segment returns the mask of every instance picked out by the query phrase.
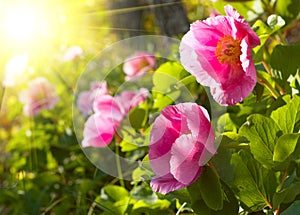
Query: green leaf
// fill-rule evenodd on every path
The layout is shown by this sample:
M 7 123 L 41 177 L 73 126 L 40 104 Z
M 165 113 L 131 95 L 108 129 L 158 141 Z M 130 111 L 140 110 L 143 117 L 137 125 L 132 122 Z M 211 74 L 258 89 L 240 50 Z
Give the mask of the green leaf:
M 300 194 L 300 182 L 295 182 L 288 187 L 280 191 L 275 193 L 273 197 L 273 207 L 276 208 L 282 203 L 289 203 L 295 200 L 296 196 Z
M 256 63 L 260 62 L 263 58 L 264 49 L 265 47 L 264 46 L 266 42 L 270 35 L 274 33 L 279 30 L 279 29 L 285 25 L 285 22 L 280 16 L 273 14 L 268 17 L 267 22 L 269 26 L 266 25 L 263 21 L 259 19 L 254 23 L 252 27 L 259 38 L 261 43 L 259 43 L 261 44 L 253 49 L 253 50 L 255 54 L 253 57 L 254 62 Z
M 221 210 L 223 207 L 223 198 L 221 186 L 219 179 L 213 170 L 209 167 L 203 167 L 203 169 L 200 176 L 198 180 L 199 186 L 199 191 L 203 200 L 208 207 L 214 210 Z
M 299 213 L 300 209 L 300 200 L 296 200 L 298 201 L 293 202 L 291 206 L 286 209 L 286 210 L 281 213 L 281 215 L 295 215 Z
M 166 196 L 168 199 L 172 199 L 176 198 L 177 199 L 181 202 L 191 202 L 191 198 L 189 193 L 187 189 L 188 188 L 184 188 L 182 189 L 173 191 L 167 194 Z
M 291 100 L 289 95 L 283 96 L 283 100 L 287 103 L 286 104 L 278 108 L 271 113 L 271 118 L 277 123 L 284 134 L 293 133 L 295 125 L 300 119 L 300 97 L 296 94 Z
M 260 162 L 261 164 L 267 168 L 272 168 L 274 164 L 273 161 L 273 153 L 275 144 L 280 134 L 280 130 L 274 120 L 268 117 L 258 114 L 253 114 L 248 118 L 246 123 L 241 127 L 239 133 L 247 138 L 250 142 L 250 148 L 251 152 L 256 160 Z
M 134 215 L 138 215 L 145 214 L 154 215 L 158 214 L 163 215 L 171 215 L 174 213 L 170 212 L 170 204 L 171 204 L 168 200 L 164 199 L 163 200 L 159 199 L 154 203 L 153 204 L 149 204 L 142 200 L 140 200 L 134 203 L 133 206 L 132 211 L 129 213 L 127 214 Z
M 101 192 L 101 198 L 105 200 L 113 200 L 111 201 L 115 202 L 119 201 L 128 196 L 129 196 L 129 192 L 124 188 L 119 186 L 113 185 L 108 185 L 103 188 Z
M 256 181 L 260 178 L 252 174 L 258 171 L 252 172 L 252 168 L 249 169 L 247 163 L 251 158 L 243 156 L 243 157 L 237 154 L 233 154 L 232 159 L 232 163 L 233 163 L 235 167 L 234 178 L 233 184 L 237 195 L 244 205 L 251 211 L 255 211 L 263 209 L 266 205 L 266 198 L 267 198 L 262 192 Z
M 225 183 L 221 181 L 222 186 L 224 191 L 224 197 L 225 197 L 223 209 L 214 213 L 211 214 L 216 215 L 225 215 L 223 214 L 230 215 L 234 215 L 238 214 L 239 208 L 239 204 L 233 192 L 230 188 L 230 187 L 225 184 Z
M 180 96 L 183 93 L 189 96 L 188 90 L 183 87 L 187 84 L 196 79 L 191 78 L 183 79 L 190 74 L 182 67 L 182 65 L 176 62 L 168 62 L 163 64 L 157 69 L 153 75 L 153 83 L 154 85 L 152 89 L 152 94 L 154 98 L 154 103 L 153 108 L 160 110 L 176 101 Z
M 270 62 L 272 69 L 273 76 L 280 80 L 284 81 L 284 82 L 288 79 L 290 75 L 295 75 L 297 71 L 300 67 L 300 63 L 298 55 L 299 55 L 300 49 L 300 44 L 296 45 L 277 45 L 274 49 L 272 53 L 270 58 Z
M 232 185 L 234 173 L 234 167 L 230 162 L 232 154 L 232 151 L 233 150 L 220 147 L 218 150 L 218 153 L 212 158 L 212 162 L 215 166 L 216 169 L 222 179 L 223 180 L 227 183 Z
M 272 29 L 266 25 L 263 21 L 259 19 L 259 20 L 256 21 L 252 27 L 259 38 L 261 43 L 260 45 L 255 47 L 253 50 L 255 54 L 253 57 L 254 62 L 257 63 L 261 61 L 263 59 L 264 45 L 268 38 L 272 32 Z
M 241 4 L 240 2 L 235 1 L 235 2 L 231 0 L 230 5 L 236 9 L 239 13 L 247 19 L 248 19 L 249 11 L 249 10 L 253 9 L 254 10 L 258 8 L 256 7 L 261 7 L 261 5 L 259 4 L 254 4 L 254 1 L 246 1 Z M 224 10 L 224 6 L 227 5 L 228 5 L 228 1 L 215 1 L 217 2 L 213 2 L 213 8 L 217 9 L 221 14 L 225 14 Z
M 286 21 L 291 21 L 295 18 L 296 18 L 299 13 L 300 9 L 300 1 L 296 0 L 277 0 L 277 4 L 276 9 L 277 13 L 283 17 Z
M 176 62 L 168 62 L 163 64 L 157 69 L 153 75 L 153 82 L 154 86 L 152 90 L 153 91 L 159 92 L 165 94 L 165 93 L 169 93 L 170 91 L 178 81 L 189 75 L 184 69 L 181 64 L 180 64 Z
M 131 197 L 136 200 L 142 200 L 149 204 L 154 204 L 158 199 L 158 198 L 154 191 L 142 184 L 142 185 L 136 187 L 132 190 L 131 191 Z
M 275 146 L 273 160 L 279 162 L 284 162 L 294 151 L 296 147 L 298 140 L 300 136 L 300 133 L 296 133 L 292 134 L 287 134 L 280 136 Z
M 129 118 L 130 124 L 133 128 L 138 130 L 139 129 L 144 127 L 147 121 L 148 117 L 148 110 L 146 108 L 136 107 L 132 109 L 129 114 Z
M 82 194 L 86 194 L 87 193 L 95 188 L 95 181 L 94 181 L 90 179 L 84 179 L 82 180 L 81 180 L 79 185 L 78 188 Z
M 138 167 L 134 170 L 132 174 L 132 178 L 134 181 L 138 181 L 151 180 L 151 178 L 155 175 L 152 170 L 149 159 L 149 157 L 147 154 L 139 165 L 139 167 Z

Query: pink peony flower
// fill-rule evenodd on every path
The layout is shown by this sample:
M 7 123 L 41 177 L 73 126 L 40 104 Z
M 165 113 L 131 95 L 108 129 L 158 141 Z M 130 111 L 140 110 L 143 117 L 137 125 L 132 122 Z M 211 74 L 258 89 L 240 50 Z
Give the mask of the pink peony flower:
M 39 77 L 29 82 L 29 87 L 28 89 L 21 92 L 19 96 L 21 102 L 24 103 L 23 111 L 25 115 L 30 116 L 34 116 L 39 113 L 42 109 L 51 109 L 59 100 L 58 96 L 57 96 L 55 88 L 52 84 L 48 82 L 48 80 L 42 77 Z
M 150 184 L 153 190 L 160 193 L 165 194 L 172 191 L 183 188 L 191 184 L 199 177 L 202 168 L 216 152 L 214 144 L 214 131 L 210 123 L 209 115 L 206 109 L 194 103 L 183 103 L 173 106 L 169 106 L 162 110 L 161 113 L 154 122 L 150 135 L 149 156 L 151 166 L 156 175 L 152 180 Z
M 128 113 L 130 109 L 138 105 L 138 104 L 146 99 L 148 91 L 143 88 L 136 92 L 134 91 L 125 91 L 120 94 L 114 98 L 113 96 L 107 95 L 96 96 L 94 100 L 93 105 L 94 114 L 90 116 L 85 124 L 84 129 L 82 145 L 84 147 L 92 146 L 93 147 L 104 147 L 108 145 L 112 140 L 116 130 L 120 125 L 123 119 Z
M 82 56 L 83 51 L 81 47 L 77 46 L 70 46 L 72 47 L 68 48 L 64 55 L 62 60 L 65 62 L 72 61 L 79 57 L 81 54 Z
M 136 91 L 132 91 L 126 90 L 128 91 L 123 91 L 121 94 L 116 96 L 116 101 L 120 106 L 124 115 L 128 114 L 131 109 L 137 106 L 142 102 L 146 100 L 148 94 L 148 90 L 144 88 L 139 89 L 141 90 Z
M 107 84 L 105 81 L 100 81 L 102 82 L 92 82 L 90 85 L 90 89 L 87 91 L 83 91 L 80 93 L 79 93 L 77 101 L 77 106 L 81 112 L 84 117 L 90 114 L 92 110 L 93 104 L 94 101 L 96 97 L 102 97 L 100 96 L 105 95 L 108 93 Z
M 187 71 L 194 75 L 199 83 L 205 86 L 209 86 L 214 99 L 220 104 L 225 106 L 229 105 L 233 105 L 247 97 L 253 89 L 256 83 L 256 72 L 251 53 L 251 49 L 260 44 L 260 40 L 255 33 L 244 19 L 235 9 L 229 6 L 225 6 L 226 16 L 222 16 L 210 17 L 203 21 L 197 21 L 192 24 L 189 32 L 183 38 L 180 45 L 180 54 L 181 62 Z
M 146 72 L 155 67 L 155 63 L 156 63 L 154 55 L 151 54 L 146 52 L 136 52 L 135 54 L 126 59 L 126 61 L 123 66 L 123 70 L 126 75 L 125 79 L 127 80 L 125 81 L 132 80 L 139 78 L 145 74 Z

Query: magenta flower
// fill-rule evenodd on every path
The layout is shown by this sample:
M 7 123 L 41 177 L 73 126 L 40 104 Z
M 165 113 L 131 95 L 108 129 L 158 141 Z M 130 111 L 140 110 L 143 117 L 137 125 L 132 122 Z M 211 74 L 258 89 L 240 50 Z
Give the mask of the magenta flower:
M 72 46 L 68 48 L 65 53 L 62 60 L 65 62 L 72 61 L 76 59 L 81 55 L 82 55 L 83 51 L 81 47 L 77 46 Z
M 52 84 L 48 82 L 48 80 L 42 77 L 39 77 L 29 82 L 29 87 L 28 89 L 21 92 L 19 96 L 20 101 L 24 104 L 23 111 L 25 115 L 30 116 L 34 116 L 39 113 L 42 109 L 51 109 L 59 100 L 58 96 L 57 96 L 55 88 Z
M 125 76 L 126 81 L 131 80 L 133 80 L 141 77 L 148 71 L 154 68 L 156 63 L 154 55 L 147 52 L 136 52 L 135 54 L 126 59 L 124 64 L 123 66 L 123 70 L 126 75 L 126 78 Z
M 93 147 L 104 147 L 108 145 L 112 140 L 117 128 L 119 127 L 121 123 L 124 118 L 132 108 L 136 107 L 141 102 L 145 100 L 147 96 L 148 91 L 143 88 L 136 92 L 134 91 L 125 91 L 120 94 L 114 98 L 113 96 L 107 95 L 96 96 L 94 100 L 93 105 L 94 114 L 90 116 L 85 124 L 84 129 L 82 145 L 84 147 L 92 146 Z
M 241 101 L 251 93 L 256 83 L 256 72 L 251 53 L 251 49 L 260 44 L 259 38 L 244 19 L 235 9 L 229 6 L 225 6 L 226 16 L 222 16 L 210 17 L 203 21 L 197 21 L 192 24 L 189 32 L 183 38 L 180 45 L 180 52 L 181 62 L 187 71 L 194 75 L 199 83 L 205 86 L 209 86 L 214 99 L 220 104 L 225 106 L 229 105 L 233 105 Z
M 78 95 L 77 104 L 78 109 L 80 110 L 83 116 L 86 116 L 90 114 L 92 110 L 93 104 L 94 101 L 96 97 L 102 97 L 100 96 L 105 95 L 108 93 L 107 84 L 105 81 L 100 81 L 102 82 L 92 82 L 90 85 L 90 89 L 87 91 L 83 91 Z
M 150 184 L 153 190 L 160 193 L 165 194 L 172 191 L 183 188 L 193 183 L 200 175 L 202 168 L 216 152 L 214 144 L 215 134 L 210 122 L 209 116 L 206 109 L 194 103 L 183 103 L 173 106 L 169 106 L 162 110 L 161 113 L 154 122 L 150 135 L 149 156 L 151 166 L 156 175 L 152 180 Z

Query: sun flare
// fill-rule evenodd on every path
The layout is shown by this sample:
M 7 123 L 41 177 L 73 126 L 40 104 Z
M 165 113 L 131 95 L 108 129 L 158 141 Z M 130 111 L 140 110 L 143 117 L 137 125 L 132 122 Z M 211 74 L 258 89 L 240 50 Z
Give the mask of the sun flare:
M 27 44 L 32 42 L 36 42 L 39 37 L 44 33 L 47 26 L 47 21 L 44 16 L 43 12 L 37 7 L 33 5 L 29 4 L 25 5 L 19 4 L 13 4 L 5 7 L 3 12 L 1 16 L 1 33 L 4 38 L 8 43 Z
M 21 8 L 16 8 L 7 14 L 4 21 L 5 25 L 5 29 L 8 35 L 13 38 L 18 39 L 28 39 L 33 36 L 37 30 L 38 26 L 38 22 L 39 18 L 37 12 L 32 9 L 19 7 Z

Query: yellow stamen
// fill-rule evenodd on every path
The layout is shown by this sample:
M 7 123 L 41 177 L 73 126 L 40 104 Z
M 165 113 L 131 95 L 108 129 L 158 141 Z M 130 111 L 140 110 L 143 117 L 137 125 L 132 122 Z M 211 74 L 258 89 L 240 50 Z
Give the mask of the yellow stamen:
M 239 38 L 235 39 L 231 36 L 230 35 L 226 35 L 218 41 L 216 49 L 215 54 L 218 60 L 221 64 L 228 63 L 232 65 L 234 65 L 240 62 L 240 55 L 242 54 L 240 45 L 241 41 Z

